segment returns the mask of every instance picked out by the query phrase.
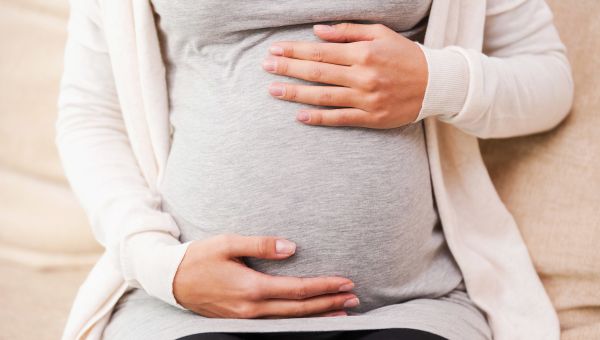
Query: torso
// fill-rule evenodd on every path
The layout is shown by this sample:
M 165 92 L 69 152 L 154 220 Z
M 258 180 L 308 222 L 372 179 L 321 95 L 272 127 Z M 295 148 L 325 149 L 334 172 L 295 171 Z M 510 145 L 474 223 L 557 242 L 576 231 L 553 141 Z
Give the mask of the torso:
M 255 2 L 181 1 L 177 3 L 155 0 L 168 75 L 171 121 L 174 128 L 173 143 L 161 189 L 166 202 L 165 209 L 173 213 L 182 231 L 182 241 L 228 232 L 250 235 L 279 235 L 295 241 L 298 246 L 296 254 L 287 260 L 277 261 L 248 258 L 246 262 L 255 269 L 272 274 L 304 276 L 313 275 L 340 275 L 353 279 L 362 304 L 354 310 L 362 312 L 388 304 L 418 297 L 443 295 L 455 287 L 462 278 L 444 244 L 433 200 L 425 143 L 421 123 L 385 130 L 351 127 L 308 126 L 295 121 L 295 111 L 311 105 L 275 99 L 268 94 L 266 87 L 275 80 L 308 84 L 312 82 L 268 73 L 260 67 L 269 45 L 278 40 L 319 41 L 312 31 L 312 23 L 362 18 L 363 22 L 382 22 L 399 31 L 411 30 L 423 18 L 429 6 L 427 1 L 391 1 L 350 2 L 342 7 L 338 2 L 315 1 L 289 1 L 259 8 Z
M 269 74 L 260 66 L 273 42 L 285 40 L 319 41 L 312 31 L 312 24 L 342 22 L 381 23 L 414 40 L 421 38 L 431 0 L 361 1 L 231 1 L 153 0 L 167 75 L 170 105 L 170 119 L 175 131 L 164 178 L 159 188 L 165 200 L 164 209 L 172 214 L 180 229 L 182 242 L 228 232 L 250 235 L 278 235 L 297 242 L 296 254 L 285 260 L 244 259 L 250 267 L 269 274 L 303 276 L 337 275 L 353 279 L 361 305 L 348 310 L 352 314 L 360 314 L 413 299 L 442 297 L 455 290 L 462 280 L 462 276 L 444 240 L 432 192 L 425 139 L 421 122 L 398 128 L 382 130 L 353 127 L 308 126 L 296 121 L 295 114 L 300 108 L 315 106 L 275 99 L 267 91 L 268 85 L 275 81 L 323 86 L 300 79 Z

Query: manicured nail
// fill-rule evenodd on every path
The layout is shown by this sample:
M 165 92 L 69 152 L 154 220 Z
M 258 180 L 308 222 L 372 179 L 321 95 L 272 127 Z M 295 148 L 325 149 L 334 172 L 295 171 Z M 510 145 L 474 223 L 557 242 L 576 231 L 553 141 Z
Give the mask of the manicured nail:
M 344 303 L 344 307 L 348 308 L 350 307 L 354 307 L 358 305 L 359 303 L 359 299 L 355 297 L 345 301 Z
M 272 53 L 274 55 L 282 56 L 284 53 L 284 51 L 282 47 L 274 45 L 269 48 L 270 53 Z
M 276 62 L 274 59 L 268 58 L 267 59 L 263 61 L 262 65 L 265 70 L 270 72 L 274 72 L 276 69 Z
M 348 291 L 352 289 L 353 289 L 354 285 L 352 282 L 351 283 L 347 283 L 339 287 L 339 291 L 341 292 L 342 291 Z
M 334 27 L 333 27 L 329 25 L 325 25 L 317 24 L 318 25 L 314 25 L 315 30 L 321 31 L 324 32 L 334 31 L 335 30 Z
M 270 95 L 271 94 L 275 96 L 283 96 L 285 93 L 285 89 L 283 86 L 277 85 L 271 85 L 269 88 Z
M 297 114 L 297 119 L 301 121 L 308 121 L 310 118 L 310 114 L 306 111 L 299 111 L 298 116 Z
M 295 243 L 286 240 L 278 239 L 280 240 L 276 240 L 276 252 L 279 254 L 290 254 L 294 253 L 296 247 Z

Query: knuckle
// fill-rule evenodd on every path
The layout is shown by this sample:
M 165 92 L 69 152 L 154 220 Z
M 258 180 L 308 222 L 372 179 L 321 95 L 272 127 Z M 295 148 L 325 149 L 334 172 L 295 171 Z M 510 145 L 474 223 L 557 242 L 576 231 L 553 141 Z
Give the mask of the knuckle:
M 295 288 L 292 292 L 293 297 L 296 299 L 306 299 L 304 298 L 308 297 L 308 292 L 303 282 L 299 287 Z
M 287 73 L 289 69 L 289 63 L 284 60 L 283 58 L 279 58 L 277 61 L 276 66 L 277 64 L 277 73 L 283 74 L 287 74 Z
M 341 32 L 342 34 L 346 33 L 350 30 L 352 23 L 344 22 L 336 25 L 336 30 Z
M 259 280 L 255 277 L 250 277 L 243 280 L 245 281 L 244 286 L 244 297 L 250 300 L 254 301 L 262 299 L 263 295 L 262 286 Z
M 378 89 L 380 84 L 380 79 L 378 75 L 374 72 L 368 72 L 363 78 L 361 83 L 362 83 L 365 90 L 370 91 L 374 91 Z
M 270 254 L 271 253 L 270 248 L 270 244 L 269 239 L 265 238 L 260 238 L 255 244 L 257 248 L 256 251 L 259 256 L 263 256 L 264 257 Z
M 294 57 L 296 52 L 293 45 L 288 46 L 284 47 L 284 56 Z
M 323 117 L 321 113 L 322 112 L 313 112 L 311 115 L 310 119 L 310 123 L 316 125 L 322 124 L 323 122 Z
M 362 46 L 362 47 L 358 53 L 357 57 L 360 64 L 370 64 L 373 60 L 375 53 L 374 49 L 373 44 L 369 42 L 365 42 Z
M 253 318 L 257 316 L 257 310 L 254 304 L 252 303 L 248 303 L 242 302 L 235 305 L 234 312 L 239 318 L 248 319 Z
M 294 101 L 296 101 L 298 97 L 298 93 L 297 88 L 296 86 L 288 85 L 286 88 L 286 92 L 287 99 Z
M 262 299 L 263 298 L 263 294 L 257 289 L 252 287 L 247 287 L 246 293 L 245 295 L 248 300 L 254 301 L 258 301 Z
M 368 94 L 366 99 L 368 103 L 370 108 L 374 111 L 378 110 L 380 107 L 383 99 L 381 93 L 379 92 L 373 92 L 369 94 Z
M 236 235 L 232 233 L 225 233 L 217 236 L 218 238 L 217 240 L 219 245 L 222 247 L 223 252 L 228 253 L 232 252 L 232 247 L 234 243 L 234 240 Z
M 309 80 L 317 82 L 321 80 L 322 78 L 322 71 L 321 67 L 317 64 L 313 64 L 315 65 L 311 65 L 309 75 Z
M 319 95 L 318 98 L 318 103 L 321 105 L 327 105 L 333 102 L 333 94 L 328 90 L 322 90 Z
M 351 123 L 351 118 L 349 112 L 345 111 L 340 111 L 337 117 L 336 122 L 341 125 L 346 125 L 350 123 Z
M 324 53 L 322 49 L 317 46 L 316 46 L 312 48 L 310 52 L 310 59 L 314 61 L 321 62 L 324 60 Z
M 374 126 L 381 126 L 385 121 L 385 115 L 381 114 L 371 114 L 370 120 L 373 127 Z
M 297 305 L 294 309 L 293 314 L 296 316 L 301 316 L 305 315 L 310 314 L 310 310 L 308 302 L 300 302 L 302 303 L 298 303 Z

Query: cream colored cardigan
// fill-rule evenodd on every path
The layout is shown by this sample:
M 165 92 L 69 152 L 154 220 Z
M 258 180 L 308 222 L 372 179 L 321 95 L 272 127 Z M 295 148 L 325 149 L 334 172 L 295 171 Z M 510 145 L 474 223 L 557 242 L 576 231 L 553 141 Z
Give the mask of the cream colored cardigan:
M 462 271 L 470 297 L 486 313 L 495 339 L 559 339 L 559 324 L 554 309 L 537 275 L 513 218 L 499 198 L 484 166 L 476 138 L 507 137 L 540 132 L 553 128 L 566 116 L 571 106 L 573 87 L 570 67 L 547 5 L 539 0 L 434 0 L 424 45 L 429 69 L 429 82 L 419 119 L 424 119 L 428 152 L 435 197 L 447 242 Z M 164 68 L 149 0 L 72 0 L 65 57 L 65 68 L 61 85 L 56 141 L 67 178 L 89 218 L 95 236 L 106 250 L 79 290 L 63 334 L 63 339 L 99 339 L 117 300 L 130 287 L 142 287 L 150 294 L 180 308 L 172 295 L 172 279 L 189 243 L 178 242 L 179 229 L 169 214 L 161 211 L 161 198 L 156 188 L 162 177 L 170 145 L 171 130 L 168 118 L 168 102 Z M 468 94 L 460 112 L 446 112 L 446 103 L 456 101 L 457 86 L 468 86 Z M 466 59 L 468 67 L 459 67 Z

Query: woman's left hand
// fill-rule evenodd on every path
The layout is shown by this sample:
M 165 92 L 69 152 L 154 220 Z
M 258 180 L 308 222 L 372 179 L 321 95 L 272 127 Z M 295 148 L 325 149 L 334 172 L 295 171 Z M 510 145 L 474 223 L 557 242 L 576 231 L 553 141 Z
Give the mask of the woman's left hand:
M 298 114 L 297 119 L 309 125 L 344 126 L 357 126 L 381 129 L 395 128 L 414 122 L 417 118 L 422 106 L 428 79 L 428 70 L 425 55 L 417 44 L 382 24 L 368 24 L 342 23 L 331 26 L 332 30 L 322 30 L 323 25 L 314 25 L 314 31 L 318 37 L 329 42 L 280 41 L 273 44 L 269 50 L 273 56 L 269 56 L 262 65 L 264 69 L 275 74 L 284 75 L 316 82 L 338 85 L 340 86 L 312 86 L 277 82 L 268 87 L 271 95 L 284 100 L 324 106 L 335 106 L 343 108 L 325 110 L 317 109 L 302 109 Z M 308 119 L 302 120 L 303 113 L 307 113 Z

